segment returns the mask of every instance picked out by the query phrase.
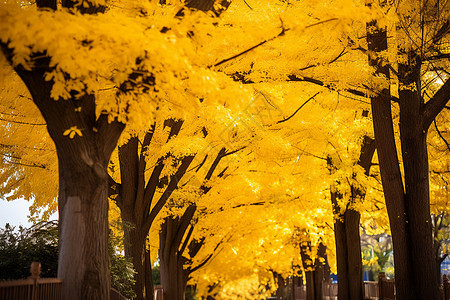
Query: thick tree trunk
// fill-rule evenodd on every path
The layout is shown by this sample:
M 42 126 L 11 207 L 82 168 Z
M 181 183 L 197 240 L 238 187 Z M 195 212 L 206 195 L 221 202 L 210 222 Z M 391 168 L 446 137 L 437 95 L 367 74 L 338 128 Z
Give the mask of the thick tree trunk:
M 391 99 L 389 86 L 386 86 L 381 92 L 371 98 L 371 102 L 375 137 L 383 189 L 389 218 L 393 242 L 395 275 L 396 279 L 396 297 L 400 300 L 412 300 L 416 299 L 415 297 L 412 276 L 412 261 L 410 255 L 410 239 L 407 224 L 408 223 L 402 178 L 399 166 L 393 128 L 391 108 Z M 375 53 L 387 50 L 387 35 L 386 30 L 377 27 L 376 22 L 372 22 L 368 27 L 367 34 L 368 48 Z M 389 78 L 389 68 L 379 60 L 369 57 L 369 64 L 375 67 L 375 73 Z
M 93 95 L 85 95 L 78 99 L 72 99 L 56 101 L 50 98 L 52 83 L 44 81 L 45 68 L 31 71 L 27 71 L 19 67 L 15 69 L 28 88 L 36 104 L 46 121 L 49 133 L 55 144 L 57 151 L 59 167 L 59 214 L 60 252 L 58 266 L 58 277 L 64 281 L 62 293 L 63 299 L 108 299 L 110 286 L 108 248 L 108 184 L 107 165 L 111 154 L 124 127 L 117 122 L 107 123 L 107 116 L 101 115 L 97 120 L 95 114 L 95 99 Z M 62 133 L 73 125 L 82 130 L 83 136 L 77 135 L 72 139 Z M 83 107 L 83 113 L 76 113 L 74 107 Z
M 62 299 L 108 299 L 110 286 L 108 249 L 108 189 L 106 177 L 101 178 L 87 165 L 82 161 L 75 161 L 71 156 L 58 151 L 60 166 L 59 170 L 60 176 L 59 208 L 60 248 L 58 267 L 58 278 L 62 279 L 64 284 Z
M 110 156 L 125 125 L 114 121 L 108 123 L 108 116 L 101 114 L 97 119 L 96 114 L 95 96 L 88 94 L 56 101 L 50 97 L 53 82 L 45 81 L 45 73 L 50 70 L 49 66 L 50 58 L 40 53 L 34 60 L 33 70 L 27 70 L 20 66 L 15 66 L 15 70 L 26 85 L 32 96 L 34 102 L 45 119 L 49 133 L 56 146 L 59 166 L 59 237 L 60 251 L 58 265 L 58 277 L 63 280 L 62 299 L 109 299 L 110 287 L 108 245 L 108 178 L 107 167 Z M 57 9 L 57 0 L 37 0 L 36 6 L 51 10 Z M 1 43 L 1 47 L 8 60 L 12 61 L 13 51 L 8 44 Z M 65 130 L 75 126 L 81 133 L 71 137 L 63 134 Z M 90 10 L 81 13 L 95 13 L 102 10 L 92 6 Z
M 433 252 L 432 224 L 430 210 L 429 177 L 428 157 L 426 140 L 428 127 L 426 129 L 423 111 L 424 99 L 420 96 L 421 86 L 420 59 L 418 55 L 409 52 L 409 60 L 407 65 L 399 64 L 399 80 L 400 134 L 405 180 L 405 199 L 406 213 L 408 217 L 408 231 L 410 238 L 411 263 L 413 272 L 410 276 L 417 299 L 439 299 L 439 284 L 435 275 L 436 263 Z

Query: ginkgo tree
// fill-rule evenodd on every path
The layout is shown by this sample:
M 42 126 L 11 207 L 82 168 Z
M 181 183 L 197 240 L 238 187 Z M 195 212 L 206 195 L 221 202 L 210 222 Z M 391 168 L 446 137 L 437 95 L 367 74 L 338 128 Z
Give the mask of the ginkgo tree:
M 231 59 L 215 65 L 244 83 L 270 79 L 275 80 L 307 81 L 333 89 L 360 95 L 372 96 L 372 110 L 383 185 L 393 234 L 398 297 L 405 300 L 411 297 L 428 298 L 437 298 L 438 289 L 437 280 L 432 276 L 425 275 L 434 273 L 434 262 L 432 256 L 432 245 L 426 140 L 426 133 L 429 126 L 448 101 L 448 79 L 444 72 L 448 56 L 447 40 L 449 3 L 437 1 L 432 3 L 419 1 L 386 3 L 355 1 L 347 1 L 343 7 L 340 1 L 335 1 L 326 10 L 322 10 L 328 2 L 312 5 L 311 16 L 317 17 L 314 23 L 295 27 L 301 22 L 305 23 L 305 19 L 290 24 L 288 17 L 278 23 L 278 33 L 274 32 L 257 44 L 249 45 Z M 295 67 L 294 61 L 301 62 L 308 51 L 294 52 L 300 43 L 290 43 L 295 47 L 286 47 L 285 42 L 294 36 L 298 28 L 307 29 L 320 22 L 323 33 L 328 28 L 328 37 L 314 36 L 332 40 L 344 50 L 340 52 L 336 49 L 334 58 L 330 57 L 328 68 L 312 59 L 302 67 Z M 400 130 L 405 181 L 404 188 L 395 147 L 390 109 L 392 99 L 398 101 L 400 106 Z M 346 49 L 352 50 L 353 67 L 360 66 L 367 60 L 357 56 L 356 51 L 369 55 L 370 65 L 375 67 L 376 73 L 372 80 L 358 72 L 351 72 L 352 64 L 345 64 L 346 73 L 333 67 L 345 61 Z M 424 93 L 421 84 L 427 71 L 440 74 L 440 88 L 433 93 Z M 390 81 L 398 97 L 391 98 L 389 85 L 382 78 L 389 78 L 389 72 L 397 78 Z M 385 26 L 396 35 L 392 45 L 388 48 Z M 367 25 L 366 41 L 352 28 L 363 28 Z M 257 61 L 258 53 L 268 53 L 274 59 Z M 289 64 L 281 60 L 290 57 Z M 373 20 L 377 20 L 381 24 L 377 27 Z M 328 54 L 333 53 L 332 49 L 326 48 Z M 397 178 L 393 182 L 387 178 Z M 300 59 L 292 54 L 301 55 Z M 334 28 L 327 27 L 332 23 Z
M 64 280 L 63 297 L 67 299 L 107 299 L 109 292 L 109 278 L 107 252 L 108 224 L 108 177 L 107 168 L 110 156 L 126 124 L 138 123 L 155 115 L 162 106 L 168 105 L 183 111 L 194 111 L 211 102 L 226 103 L 227 99 L 246 99 L 239 85 L 234 85 L 226 78 L 204 68 L 191 43 L 187 33 L 191 29 L 189 24 L 182 24 L 176 29 L 171 26 L 170 30 L 164 30 L 161 24 L 153 21 L 151 16 L 131 17 L 118 9 L 107 9 L 105 1 L 62 1 L 62 8 L 58 9 L 57 1 L 37 1 L 36 4 L 7 2 L 0 5 L 0 16 L 3 21 L 0 30 L 2 52 L 29 90 L 33 100 L 45 120 L 50 136 L 55 144 L 58 157 L 60 233 L 61 241 L 58 276 Z M 101 89 L 108 90 L 102 95 L 97 92 Z
M 266 106 L 253 117 L 271 121 L 261 125 L 276 137 L 247 150 L 261 152 L 242 161 L 245 167 L 227 170 L 229 187 L 216 179 L 225 194 L 241 186 L 231 178 L 254 168 L 245 179 L 253 183 L 266 165 L 257 163 L 264 156 L 277 156 L 269 141 L 288 140 L 293 149 L 288 160 L 275 161 L 285 167 L 308 158 L 322 156 L 322 164 L 305 160 L 305 169 L 314 169 L 332 185 L 341 184 L 334 190 L 347 196 L 364 181 L 363 169 L 359 167 L 362 139 L 365 134 L 357 124 L 343 136 L 335 135 L 341 146 L 331 139 L 312 138 L 327 131 L 316 128 L 335 129 L 336 124 L 350 122 L 354 107 L 338 111 L 344 118 L 328 119 L 320 119 L 323 112 L 305 110 L 313 103 L 326 103 L 320 95 L 331 89 L 339 102 L 353 96 L 370 97 L 382 181 L 393 234 L 398 297 L 437 298 L 437 280 L 423 274 L 434 274 L 428 180 L 426 132 L 448 100 L 448 3 L 437 1 L 427 6 L 422 1 L 394 2 L 381 6 L 376 0 L 369 6 L 365 1 L 349 0 L 287 2 L 281 1 L 238 1 L 227 3 L 188 1 L 188 6 L 206 11 L 211 10 L 216 17 L 184 8 L 181 2 L 116 1 L 108 3 L 101 1 L 63 1 L 59 9 L 56 1 L 40 0 L 36 4 L 6 1 L 0 5 L 0 41 L 3 54 L 26 85 L 45 122 L 56 147 L 59 167 L 59 203 L 62 251 L 59 276 L 74 285 L 63 292 L 77 298 L 82 290 L 86 298 L 107 297 L 107 266 L 105 258 L 107 231 L 107 199 L 111 183 L 107 170 L 111 155 L 126 124 L 129 130 L 121 149 L 123 154 L 128 146 L 140 154 L 137 165 L 146 159 L 145 145 L 154 120 L 160 126 L 167 120 L 215 119 L 218 103 L 225 115 L 230 106 L 255 100 L 239 83 L 244 84 L 263 100 Z M 2 144 L 2 173 L 8 190 L 29 196 L 51 197 L 53 188 L 44 193 L 36 183 L 14 186 L 25 175 L 15 170 L 32 165 L 35 174 L 57 169 L 43 157 L 30 159 L 25 142 L 18 139 L 31 127 L 44 126 L 41 118 L 26 124 L 12 123 L 0 129 L 16 143 Z M 448 167 L 437 162 L 448 153 L 435 151 L 433 155 L 433 197 L 440 197 L 435 206 L 446 207 Z M 184 141 L 169 151 L 178 153 L 177 158 L 167 156 L 166 148 L 148 164 L 178 166 L 198 153 L 192 149 L 202 143 L 200 138 L 197 143 Z M 2 119 L 19 121 L 28 108 L 22 103 L 28 95 L 2 102 Z M 392 102 L 398 102 L 400 115 L 400 136 L 403 159 L 397 159 L 391 110 Z M 231 207 L 209 197 L 220 197 L 211 181 L 211 190 L 204 198 L 207 209 Z M 150 186 L 161 185 L 177 171 L 167 167 L 165 177 L 158 174 Z M 244 122 L 230 122 L 226 132 L 232 136 L 243 130 Z M 433 138 L 448 143 L 439 118 Z M 276 87 L 271 84 L 287 81 L 304 89 L 301 94 L 287 87 Z M 32 141 L 34 155 L 51 144 L 37 139 Z M 335 198 L 341 216 L 348 204 Z M 73 272 L 69 262 L 76 261 L 81 273 Z M 283 100 L 280 104 L 273 100 L 285 92 L 293 97 L 278 97 Z M 309 119 L 298 119 L 301 112 L 310 113 Z M 399 165 L 403 161 L 405 188 Z M 396 34 L 388 44 L 387 33 Z M 281 195 L 290 189 L 280 185 Z M 310 226 L 308 233 L 323 228 Z M 162 143 L 149 151 L 159 152 Z M 202 125 L 191 132 L 202 133 Z M 248 114 L 247 108 L 240 106 L 241 112 Z M 147 236 L 147 223 L 141 235 Z M 207 138 L 217 136 L 210 130 Z M 325 161 L 330 157 L 329 172 Z M 352 178 L 351 185 L 342 184 Z

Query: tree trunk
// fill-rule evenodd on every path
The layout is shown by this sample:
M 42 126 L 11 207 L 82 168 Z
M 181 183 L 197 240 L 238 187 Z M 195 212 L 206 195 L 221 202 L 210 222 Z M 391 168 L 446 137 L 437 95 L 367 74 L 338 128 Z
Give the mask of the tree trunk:
M 314 260 L 308 253 L 312 252 L 311 251 L 311 242 L 304 242 L 300 244 L 300 250 L 303 267 L 305 273 L 306 285 L 306 300 L 322 300 L 322 294 L 323 273 L 324 275 L 323 267 L 323 263 L 319 258 L 324 259 L 326 247 L 320 242 L 317 252 L 317 256 Z
M 143 235 L 138 230 L 132 227 L 128 223 L 124 227 L 124 239 L 125 257 L 131 258 L 135 272 L 134 277 L 135 281 L 134 290 L 136 294 L 136 299 L 141 300 L 153 300 L 153 289 L 151 265 L 149 252 L 146 248 L 145 244 L 141 237 Z M 121 220 L 124 220 L 123 216 Z
M 164 193 L 158 200 L 152 210 L 151 207 L 157 186 L 161 184 L 159 177 L 164 167 L 164 161 L 161 157 L 153 170 L 150 177 L 146 182 L 145 177 L 146 162 L 145 159 L 145 152 L 151 141 L 154 133 L 154 126 L 151 126 L 150 130 L 146 133 L 141 143 L 137 137 L 133 137 L 125 144 L 119 147 L 119 159 L 121 180 L 120 184 L 113 182 L 110 183 L 116 187 L 110 191 L 112 195 L 116 195 L 116 202 L 120 209 L 124 232 L 125 257 L 130 258 L 136 272 L 134 276 L 136 281 L 134 289 L 137 299 L 145 299 L 150 300 L 154 298 L 150 256 L 149 250 L 146 249 L 146 239 L 151 225 L 154 219 L 172 193 L 177 187 L 179 181 L 186 171 L 193 159 L 193 156 L 188 156 L 183 159 L 181 164 L 175 175 L 171 176 Z M 180 132 L 183 121 L 169 119 L 164 122 L 164 126 L 171 128 L 167 141 Z
M 413 272 L 410 276 L 417 299 L 439 299 L 439 284 L 434 273 L 436 263 L 433 252 L 432 224 L 430 211 L 429 174 L 427 146 L 426 140 L 428 128 L 424 128 L 425 124 L 423 111 L 424 99 L 420 96 L 421 66 L 420 57 L 413 53 L 408 53 L 408 64 L 399 64 L 399 83 L 400 129 L 400 134 L 405 180 L 405 203 L 408 220 L 407 226 L 410 239 L 411 264 Z
M 283 299 L 284 297 L 285 280 L 284 279 L 281 274 L 277 273 L 278 272 L 273 272 L 273 275 L 276 281 L 277 285 L 277 289 L 275 295 L 277 300 Z
M 429 178 L 427 146 L 426 141 L 429 125 L 444 107 L 449 100 L 450 90 L 450 83 L 448 79 L 439 90 L 425 103 L 421 95 L 421 57 L 412 50 L 403 53 L 404 49 L 399 49 L 399 56 L 405 57 L 406 61 L 398 65 L 400 121 L 400 135 L 404 172 L 405 186 L 403 186 L 395 144 L 390 103 L 391 99 L 388 85 L 377 96 L 371 98 L 375 136 L 377 145 L 382 181 L 391 228 L 394 251 L 394 261 L 396 277 L 397 299 L 439 299 L 439 283 L 435 275 L 436 263 L 433 253 L 432 225 L 430 211 Z M 386 30 L 377 28 L 375 21 L 368 25 L 367 41 L 369 50 L 375 53 L 387 50 L 387 39 Z M 382 74 L 389 78 L 389 66 L 375 57 L 369 57 L 369 64 L 376 67 L 376 74 Z
M 145 161 L 139 155 L 138 147 L 140 140 L 136 137 L 132 137 L 127 143 L 119 147 L 119 158 L 121 181 L 119 192 L 116 198 L 116 202 L 120 208 L 124 234 L 124 239 L 125 257 L 131 259 L 134 268 L 136 272 L 134 276 L 135 281 L 134 290 L 138 300 L 153 300 L 153 289 L 150 258 L 145 243 L 147 234 L 142 224 L 145 217 L 143 211 L 144 175 L 143 170 L 145 166 Z M 152 137 L 152 133 L 147 133 L 143 142 L 144 147 L 150 143 Z M 136 213 L 136 208 L 139 208 Z
M 338 218 L 334 225 L 336 249 L 338 286 L 338 300 L 362 300 L 364 296 L 363 291 L 362 259 L 361 252 L 361 246 L 359 229 L 360 225 L 360 213 L 348 207 L 343 215 L 339 213 L 340 209 L 338 206 L 337 198 L 339 195 L 335 192 L 331 192 L 331 199 L 334 209 L 334 213 Z M 357 200 L 353 194 L 350 200 L 350 206 Z M 352 194 L 354 189 L 352 186 Z
M 362 300 L 364 296 L 364 287 L 362 269 L 362 265 L 361 246 L 359 229 L 360 225 L 360 213 L 352 208 L 357 201 L 363 201 L 365 194 L 365 190 L 351 186 L 351 196 L 343 215 L 337 200 L 341 196 L 337 191 L 331 190 L 331 200 L 336 221 L 334 225 L 337 263 L 338 289 L 338 300 Z M 365 135 L 361 149 L 361 153 L 358 162 L 359 165 L 365 169 L 365 174 L 369 175 L 372 160 L 375 149 L 375 141 Z M 328 158 L 328 164 L 331 171 L 333 172 L 332 158 Z M 364 111 L 362 116 L 367 116 L 368 112 Z
M 124 124 L 114 121 L 108 123 L 108 115 L 101 114 L 97 119 L 95 96 L 88 94 L 56 101 L 50 97 L 53 83 L 45 80 L 45 73 L 50 70 L 49 66 L 50 58 L 41 53 L 34 57 L 34 66 L 32 70 L 27 70 L 20 66 L 13 67 L 29 90 L 34 102 L 40 111 L 46 122 L 48 131 L 56 146 L 59 168 L 59 193 L 58 197 L 59 217 L 59 239 L 60 251 L 58 263 L 58 277 L 63 280 L 62 299 L 109 299 L 110 286 L 108 246 L 108 179 L 107 166 L 111 155 L 124 128 Z M 37 0 L 36 6 L 51 10 L 57 9 L 57 0 Z M 10 63 L 14 52 L 7 44 L 0 43 L 1 49 Z M 65 131 L 75 126 L 81 133 L 71 137 L 64 135 Z M 95 13 L 101 11 L 101 7 L 92 7 L 88 10 L 81 13 Z M 62 6 L 68 7 L 65 1 Z
M 320 243 L 317 250 L 317 258 L 315 259 L 314 266 L 314 286 L 315 292 L 314 290 L 315 299 L 320 300 L 322 300 L 323 296 L 323 291 L 322 287 L 324 279 L 324 266 L 326 251 L 326 247 L 321 243 Z
M 101 178 L 88 166 L 83 161 L 74 161 L 71 154 L 67 155 L 58 150 L 60 182 L 59 206 L 60 248 L 58 266 L 58 277 L 64 281 L 62 299 L 109 299 L 110 282 L 109 271 L 109 259 L 107 254 L 108 238 L 108 189 L 106 177 Z
M 302 282 L 302 277 L 295 275 L 292 278 L 292 287 L 291 294 L 292 300 L 296 300 L 296 289 L 299 285 L 300 287 Z
M 160 265 L 161 283 L 163 287 L 164 299 L 167 300 L 180 300 L 184 299 L 188 276 L 188 270 L 184 269 L 184 265 L 187 259 L 183 257 L 179 250 L 180 243 L 178 237 L 181 236 L 183 225 L 179 218 L 175 218 L 167 217 L 162 225 L 160 235 L 160 249 L 159 253 L 160 261 Z
M 395 274 L 396 278 L 396 297 L 400 300 L 412 300 L 416 299 L 414 294 L 413 281 L 411 276 L 412 272 L 412 262 L 409 250 L 410 246 L 409 235 L 407 227 L 407 217 L 402 178 L 400 170 L 396 147 L 392 120 L 391 105 L 391 99 L 389 86 L 387 86 L 380 92 L 371 98 L 374 131 L 379 162 L 383 189 L 388 213 L 393 242 Z M 381 29 L 377 27 L 376 22 L 368 23 L 367 35 L 368 49 L 375 53 L 387 50 L 387 34 L 385 29 Z M 375 58 L 369 56 L 369 65 L 375 66 L 375 73 L 389 78 L 389 67 Z
M 27 86 L 36 104 L 46 121 L 49 133 L 56 145 L 59 167 L 59 218 L 60 250 L 58 266 L 58 277 L 64 281 L 62 293 L 63 299 L 109 299 L 110 281 L 109 272 L 108 241 L 108 184 L 107 165 L 111 154 L 125 125 L 115 122 L 108 123 L 106 115 L 101 115 L 97 120 L 95 114 L 95 96 L 86 94 L 78 99 L 72 99 L 56 101 L 50 98 L 50 92 L 53 84 L 44 80 L 45 68 L 28 71 L 19 66 L 15 69 Z M 63 134 L 65 130 L 73 126 L 82 130 L 82 136 L 77 135 L 71 138 Z M 83 113 L 76 113 L 74 107 L 83 107 Z M 46 64 L 45 60 L 39 64 Z
M 338 300 L 364 299 L 363 288 L 362 263 L 359 229 L 359 224 L 360 216 L 359 212 L 349 209 L 344 214 L 342 217 L 342 222 L 338 219 L 335 224 L 335 237 L 336 245 L 338 288 Z
M 347 256 L 348 276 L 349 300 L 361 300 L 364 298 L 362 264 L 360 233 L 359 231 L 360 227 L 360 213 L 349 208 L 344 215 L 345 225 Z
M 350 299 L 349 294 L 349 274 L 347 260 L 348 256 L 347 241 L 347 237 L 346 233 L 345 224 L 339 220 L 337 220 L 334 225 L 335 239 L 336 247 L 337 269 L 338 293 L 338 300 L 345 300 Z M 336 193 L 332 191 L 331 198 L 333 203 L 337 203 L 336 197 L 337 197 Z

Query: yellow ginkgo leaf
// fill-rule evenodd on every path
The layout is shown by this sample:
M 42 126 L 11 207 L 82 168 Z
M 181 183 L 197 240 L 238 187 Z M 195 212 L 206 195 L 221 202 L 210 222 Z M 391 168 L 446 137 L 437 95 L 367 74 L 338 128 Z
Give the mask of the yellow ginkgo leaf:
M 69 135 L 69 138 L 73 139 L 76 134 L 79 134 L 77 135 L 82 136 L 82 134 L 81 130 L 76 127 L 78 126 L 73 126 L 70 128 L 65 131 L 64 131 L 63 135 Z

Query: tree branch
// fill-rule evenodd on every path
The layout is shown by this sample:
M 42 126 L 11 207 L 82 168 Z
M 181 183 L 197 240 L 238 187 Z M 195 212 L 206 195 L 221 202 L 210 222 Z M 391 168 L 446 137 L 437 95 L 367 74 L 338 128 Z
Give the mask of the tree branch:
M 148 216 L 156 189 L 159 182 L 159 177 L 164 167 L 164 159 L 160 158 L 157 163 L 153 170 L 144 192 L 143 201 L 146 205 L 144 211 L 142 212 L 143 214 L 144 219 Z M 139 211 L 135 211 L 135 214 L 139 213 Z
M 170 181 L 166 189 L 163 194 L 153 208 L 150 213 L 144 220 L 144 228 L 143 232 L 149 233 L 148 232 L 152 223 L 166 202 L 172 194 L 174 190 L 176 190 L 178 183 L 181 179 L 185 173 L 187 169 L 193 160 L 195 156 L 191 155 L 192 156 L 187 156 L 183 158 L 181 165 L 178 169 L 176 173 L 170 177 Z
M 296 75 L 288 75 L 288 81 L 302 81 L 312 83 L 326 88 L 331 90 L 336 91 L 337 89 L 331 85 L 319 80 L 309 77 L 299 77 Z M 350 89 L 344 89 L 344 91 L 348 92 L 354 95 L 363 97 L 367 97 L 366 93 L 354 89 L 348 88 Z
M 47 169 L 47 167 L 45 165 L 41 164 L 30 164 L 8 160 L 8 163 L 12 164 L 17 165 L 28 167 L 34 167 L 38 168 Z M 0 155 L 4 156 L 9 158 L 20 159 L 19 157 L 14 157 L 10 155 L 3 153 L 0 152 Z
M 190 228 L 183 243 L 183 244 L 180 249 L 178 253 L 181 255 L 183 254 L 188 244 L 194 230 L 194 226 L 191 224 Z
M 222 243 L 224 241 L 220 241 L 215 247 L 212 253 L 209 254 L 200 264 L 195 267 L 189 269 L 189 275 L 196 271 L 208 263 L 211 259 L 219 247 Z M 202 243 L 203 245 L 203 242 Z
M 224 157 L 226 153 L 226 149 L 222 147 L 209 169 L 206 176 L 205 175 L 205 180 L 210 180 L 214 171 L 222 158 Z
M 36 0 L 36 6 L 39 8 L 44 8 L 54 10 L 58 9 L 57 8 L 57 1 L 55 0 Z
M 316 97 L 320 92 L 318 92 L 315 94 L 303 103 L 292 115 L 287 118 L 284 119 L 277 122 L 277 124 L 279 124 L 285 122 L 289 120 L 293 117 L 294 117 L 297 112 L 302 108 L 310 101 Z
M 423 130 L 427 131 L 432 122 L 437 116 L 444 108 L 447 103 L 450 99 L 450 81 L 448 78 L 447 80 L 427 103 L 425 103 L 424 110 Z
M 172 243 L 172 247 L 176 247 L 175 248 L 177 251 L 181 243 L 183 237 L 195 213 L 196 209 L 196 205 L 189 205 L 186 209 L 179 222 L 176 234 Z M 178 251 L 178 255 L 182 255 L 182 251 Z M 193 230 L 193 227 L 190 228 Z
M 450 30 L 450 20 L 447 20 L 441 27 L 437 32 L 433 38 L 433 45 L 437 44 Z
M 102 148 L 102 152 L 105 158 L 109 159 L 111 154 L 115 148 L 119 139 L 121 134 L 125 128 L 125 124 L 121 123 L 116 120 L 111 121 L 113 122 L 108 122 L 108 114 L 101 114 L 98 119 L 95 126 L 97 129 L 98 140 L 97 145 Z
M 439 136 L 444 142 L 446 145 L 448 150 L 450 151 L 450 145 L 448 141 L 444 138 L 438 127 L 435 119 L 434 118 L 433 122 L 435 126 L 435 128 Z
M 155 128 L 155 124 L 153 124 L 150 129 L 146 133 L 144 137 L 144 139 L 141 146 L 138 165 L 137 174 L 137 182 L 136 201 L 137 201 L 144 204 L 145 205 L 144 197 L 145 193 L 145 178 L 146 158 L 145 152 L 151 141 L 154 133 Z
M 261 46 L 282 36 L 288 31 L 291 29 L 289 28 L 284 28 L 282 23 L 282 25 L 281 32 L 276 35 L 257 44 L 235 55 L 228 58 L 222 60 L 215 64 L 209 67 L 216 67 L 227 62 L 237 58 Z M 309 25 L 304 28 L 306 29 L 319 25 L 332 21 L 337 20 L 337 18 L 333 18 L 317 22 Z

